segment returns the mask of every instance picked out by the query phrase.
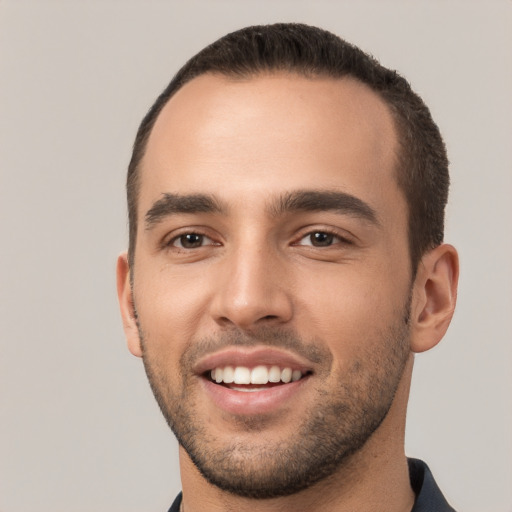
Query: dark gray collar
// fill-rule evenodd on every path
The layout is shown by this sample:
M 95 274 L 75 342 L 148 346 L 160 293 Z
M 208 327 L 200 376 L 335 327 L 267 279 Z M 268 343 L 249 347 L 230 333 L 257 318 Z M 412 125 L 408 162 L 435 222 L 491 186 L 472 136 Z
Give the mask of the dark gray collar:
M 456 512 L 448 503 L 437 485 L 429 468 L 424 462 L 418 459 L 410 459 L 408 461 L 411 486 L 416 496 L 415 503 L 411 512 Z M 179 512 L 182 496 L 181 492 L 175 500 L 168 512 Z
M 424 462 L 418 459 L 409 458 L 408 461 L 411 486 L 416 495 L 415 503 L 411 512 L 456 512 L 448 503 L 437 485 L 429 468 Z

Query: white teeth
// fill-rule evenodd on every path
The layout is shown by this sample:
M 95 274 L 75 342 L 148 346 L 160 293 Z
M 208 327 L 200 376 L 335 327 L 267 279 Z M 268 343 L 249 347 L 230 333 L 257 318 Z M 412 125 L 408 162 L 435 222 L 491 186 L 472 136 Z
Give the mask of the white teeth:
M 257 392 L 263 390 L 267 388 L 250 388 L 244 387 L 246 388 L 240 387 L 232 386 L 229 388 L 236 391 L 247 392 Z
M 303 375 L 300 370 L 293 370 L 288 367 L 282 368 L 275 366 L 268 367 L 263 365 L 260 365 L 253 368 L 252 370 L 247 367 L 240 366 L 232 367 L 234 366 L 218 367 L 210 371 L 211 379 L 217 383 L 246 385 L 250 384 L 257 385 L 265 385 L 269 383 L 288 383 L 297 381 L 301 379 Z M 234 386 L 230 386 L 234 389 L 241 389 Z
M 269 371 L 268 378 L 269 382 L 276 383 L 280 382 L 281 378 L 281 369 L 277 366 L 272 366 Z
M 234 368 L 230 366 L 228 366 L 223 369 L 223 382 L 227 384 L 229 383 L 233 383 L 234 379 Z
M 266 367 L 264 366 L 256 366 L 251 372 L 251 384 L 267 384 L 268 382 L 268 371 Z
M 282 382 L 287 383 L 288 383 L 291 381 L 292 375 L 292 370 L 289 368 L 284 368 L 281 373 L 281 378 Z
M 235 367 L 233 381 L 236 384 L 250 384 L 251 382 L 251 372 L 248 368 L 244 367 Z

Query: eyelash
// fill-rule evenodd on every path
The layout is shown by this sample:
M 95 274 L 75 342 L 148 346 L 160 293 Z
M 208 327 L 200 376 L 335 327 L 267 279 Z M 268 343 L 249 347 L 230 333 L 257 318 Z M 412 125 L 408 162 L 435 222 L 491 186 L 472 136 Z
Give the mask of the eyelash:
M 303 233 L 295 242 L 290 245 L 297 246 L 310 247 L 314 249 L 329 248 L 336 244 L 353 245 L 353 241 L 341 235 L 334 230 L 328 229 L 314 229 Z M 221 244 L 213 241 L 213 239 L 199 230 L 195 231 L 191 230 L 179 234 L 164 242 L 163 247 L 186 252 L 210 246 L 220 246 Z M 193 241 L 191 247 L 185 247 L 183 244 L 185 237 L 197 236 L 199 245 L 195 246 Z M 311 237 L 315 235 L 326 235 L 328 244 L 322 245 L 321 239 L 318 245 L 315 245 Z M 311 243 L 301 244 L 300 242 L 309 237 Z M 210 243 L 203 243 L 208 240 Z M 180 245 L 176 245 L 179 241 Z
M 220 244 L 213 241 L 211 237 L 199 231 L 188 231 L 179 234 L 173 237 L 168 241 L 164 242 L 164 247 L 184 251 L 188 251 L 208 246 L 215 246 Z M 183 247 L 183 240 L 186 237 L 190 237 L 195 236 L 200 238 L 200 245 L 193 247 Z M 206 244 L 203 243 L 205 239 L 211 242 Z M 175 244 L 180 240 L 180 246 Z
M 337 244 L 349 245 L 353 245 L 353 241 L 352 241 L 346 237 L 342 236 L 334 230 L 328 229 L 314 229 L 306 232 L 298 238 L 298 242 L 293 243 L 292 245 L 297 246 L 308 246 L 314 248 L 327 248 Z M 307 244 L 300 244 L 299 242 L 309 237 L 311 241 L 312 235 L 317 235 L 319 234 L 326 235 L 331 238 L 331 242 L 327 245 L 314 245 L 313 243 Z

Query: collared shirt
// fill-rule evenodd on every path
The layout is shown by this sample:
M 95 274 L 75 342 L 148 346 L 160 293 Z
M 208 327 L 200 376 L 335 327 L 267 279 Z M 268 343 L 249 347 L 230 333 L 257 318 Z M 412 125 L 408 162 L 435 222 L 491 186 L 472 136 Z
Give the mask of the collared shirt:
M 411 512 L 456 512 L 448 503 L 437 485 L 431 472 L 427 465 L 422 460 L 409 458 L 408 461 L 411 486 L 416 496 L 415 503 Z
M 416 496 L 415 502 L 411 512 L 456 512 L 448 503 L 437 485 L 429 468 L 424 462 L 418 459 L 408 459 L 409 471 L 411 486 Z M 168 512 L 179 512 L 182 496 L 181 492 L 175 500 Z

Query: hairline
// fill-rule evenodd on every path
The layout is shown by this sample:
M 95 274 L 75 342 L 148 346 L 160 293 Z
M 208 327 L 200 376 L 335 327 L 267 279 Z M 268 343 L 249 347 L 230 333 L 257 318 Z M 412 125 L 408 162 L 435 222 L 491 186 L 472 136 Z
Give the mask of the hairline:
M 154 105 L 156 114 L 150 120 L 139 142 L 139 150 L 135 161 L 130 161 L 128 183 L 132 190 L 131 198 L 135 204 L 129 205 L 135 213 L 134 228 L 130 241 L 128 256 L 131 273 L 135 260 L 136 241 L 139 225 L 137 208 L 139 204 L 139 199 L 141 184 L 142 166 L 150 138 L 155 126 L 163 111 L 175 95 L 185 86 L 196 79 L 205 76 L 215 76 L 225 78 L 234 82 L 249 81 L 260 77 L 283 76 L 296 76 L 310 80 L 325 79 L 336 81 L 350 80 L 356 82 L 372 92 L 380 99 L 390 115 L 393 125 L 395 140 L 393 169 L 396 183 L 406 203 L 408 248 L 411 271 L 414 279 L 422 254 L 414 254 L 411 219 L 411 205 L 404 185 L 407 162 L 407 150 L 404 145 L 405 133 L 404 122 L 401 118 L 401 114 L 383 92 L 373 87 L 350 71 L 343 74 L 337 75 L 326 70 L 309 71 L 298 66 L 283 65 L 242 71 L 238 70 L 208 70 L 197 72 L 185 77 L 168 95 L 163 103 Z

